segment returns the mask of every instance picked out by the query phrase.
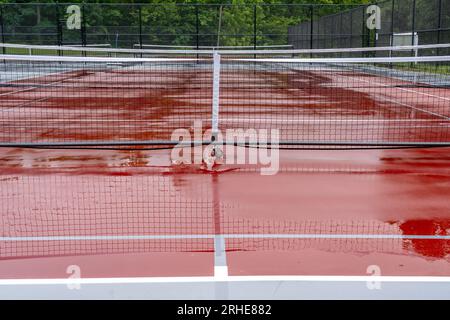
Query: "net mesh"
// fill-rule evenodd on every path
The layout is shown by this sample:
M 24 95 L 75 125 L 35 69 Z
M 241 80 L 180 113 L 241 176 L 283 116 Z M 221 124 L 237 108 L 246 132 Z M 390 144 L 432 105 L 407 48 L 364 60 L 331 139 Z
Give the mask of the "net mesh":
M 280 140 L 295 143 L 310 142 L 363 143 L 416 142 L 444 142 L 449 140 L 449 119 L 450 114 L 449 93 L 450 76 L 438 73 L 440 67 L 447 68 L 448 64 L 422 63 L 410 65 L 406 62 L 392 63 L 378 62 L 342 62 L 339 59 L 321 62 L 299 62 L 272 60 L 222 63 L 222 83 L 221 118 L 222 128 L 245 128 L 268 129 L 276 128 L 280 130 Z
M 376 251 L 403 253 L 405 241 L 400 237 L 403 233 L 400 224 L 369 220 L 338 219 L 334 220 L 255 218 L 254 208 L 234 204 L 223 200 L 214 195 L 214 183 L 209 175 L 183 174 L 184 186 L 182 187 L 176 175 L 148 174 L 143 175 L 125 176 L 107 175 L 23 174 L 18 177 L 14 174 L 1 174 L 2 186 L 0 190 L 0 259 L 96 254 L 162 252 L 214 252 L 214 236 L 221 235 L 226 239 L 228 251 L 257 250 L 297 250 L 309 248 L 331 251 L 350 251 L 369 252 Z M 333 233 L 342 237 L 333 239 Z
M 178 129 L 186 130 L 191 134 L 195 133 L 195 124 L 200 122 L 203 135 L 216 121 L 222 134 L 220 142 L 255 145 L 250 136 L 264 131 L 279 130 L 279 144 L 292 147 L 309 145 L 350 146 L 448 145 L 450 141 L 450 56 L 433 56 L 393 58 L 330 58 L 315 59 L 270 57 L 254 59 L 245 57 L 246 51 L 237 56 L 224 55 L 217 69 L 220 73 L 218 110 L 213 110 L 213 79 L 214 65 L 212 57 L 195 57 L 195 51 L 179 51 L 185 57 L 163 58 L 38 56 L 18 55 L 3 55 L 1 64 L 0 119 L 1 124 L 0 141 L 2 146 L 61 147 L 90 146 L 137 146 L 158 147 L 178 144 L 180 138 L 173 133 Z M 206 134 L 199 139 L 204 143 L 210 142 Z M 92 50 L 109 51 L 96 48 L 82 48 L 88 52 Z M 391 51 L 396 48 L 376 48 Z M 353 48 L 346 53 L 359 52 Z M 233 130 L 231 139 L 226 134 Z M 322 50 L 317 54 L 329 54 Z
M 16 60 L 4 62 L 0 67 L 2 75 L 1 121 L 2 125 L 1 141 L 23 143 L 55 142 L 59 143 L 72 142 L 140 141 L 169 140 L 173 130 L 180 128 L 190 128 L 194 120 L 209 121 L 211 88 L 212 84 L 211 65 L 177 61 L 149 62 L 132 61 L 128 62 L 87 62 L 82 60 L 65 62 Z

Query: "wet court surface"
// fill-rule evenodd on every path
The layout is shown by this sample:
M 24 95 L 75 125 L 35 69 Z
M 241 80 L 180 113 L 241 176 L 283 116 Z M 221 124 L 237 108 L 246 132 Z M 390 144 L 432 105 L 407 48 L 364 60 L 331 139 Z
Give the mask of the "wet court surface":
M 450 283 L 450 148 L 382 150 L 391 144 L 397 147 L 448 144 L 450 111 L 448 77 L 428 70 L 425 77 L 418 77 L 421 72 L 378 66 L 330 67 L 300 63 L 284 64 L 224 63 L 221 67 L 220 110 L 213 110 L 213 66 L 181 62 L 107 66 L 73 61 L 66 63 L 45 62 L 41 65 L 24 65 L 18 60 L 6 65 L 2 75 L 7 75 L 0 93 L 1 113 L 0 156 L 0 284 L 67 279 L 75 266 L 84 280 L 137 282 L 141 281 L 177 284 L 184 281 L 230 281 L 244 277 L 263 281 L 263 286 L 280 276 L 286 280 L 364 277 L 374 275 L 389 277 L 426 277 L 426 281 Z M 173 142 L 173 130 L 181 128 L 194 135 L 196 122 L 202 123 L 201 134 L 218 123 L 223 132 L 229 129 L 278 130 L 282 147 L 293 148 L 324 143 L 335 150 L 281 150 L 278 174 L 262 175 L 260 166 L 219 164 L 207 171 L 202 165 L 179 165 L 170 160 L 170 150 L 63 150 L 21 149 L 17 147 L 59 144 L 67 148 L 76 148 L 75 144 L 100 143 L 104 147 L 113 142 L 122 147 L 128 143 L 155 148 L 168 145 L 151 144 L 158 141 Z M 377 150 L 336 150 L 350 147 L 353 143 L 381 148 Z
M 229 276 L 311 275 L 328 276 L 366 276 L 368 266 L 377 265 L 384 276 L 450 276 L 450 161 L 448 149 L 373 150 L 357 151 L 282 151 L 279 174 L 263 177 L 256 166 L 222 165 L 210 172 L 194 166 L 184 167 L 170 164 L 168 151 L 82 151 L 2 149 L 0 186 L 2 227 L 0 273 L 1 279 L 44 278 L 67 278 L 67 265 L 79 265 L 85 278 L 213 276 L 218 267 L 227 267 Z

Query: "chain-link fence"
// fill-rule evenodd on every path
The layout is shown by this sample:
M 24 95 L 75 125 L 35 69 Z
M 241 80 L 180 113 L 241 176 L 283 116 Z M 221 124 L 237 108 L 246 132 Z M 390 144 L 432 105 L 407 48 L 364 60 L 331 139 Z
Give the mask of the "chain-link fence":
M 309 44 L 309 34 L 295 36 L 294 42 L 288 31 L 290 27 L 297 26 L 313 17 L 316 24 L 321 16 L 339 12 L 356 6 L 352 5 L 300 5 L 288 4 L 284 5 L 266 4 L 249 5 L 162 4 L 77 4 L 82 18 L 79 28 L 72 29 L 66 26 L 71 14 L 68 9 L 71 4 L 51 4 L 21 3 L 21 4 L 0 4 L 0 29 L 2 42 L 29 44 L 55 45 L 102 45 L 121 48 L 164 45 L 189 47 L 222 46 L 260 47 L 265 46 L 283 46 L 290 47 L 296 44 L 303 48 L 301 36 Z M 316 38 L 316 46 L 326 46 L 330 41 L 330 37 Z M 346 21 L 341 21 L 342 28 L 346 28 Z M 323 33 L 316 25 L 316 34 Z M 302 32 L 310 32 L 302 29 Z
M 366 46 L 368 42 L 368 31 L 364 24 L 367 16 L 365 12 L 365 6 L 359 6 L 351 9 L 339 7 L 334 7 L 335 13 L 324 15 L 322 11 L 316 12 L 318 8 L 314 6 L 310 8 L 310 19 L 296 26 L 290 27 L 288 32 L 289 36 L 289 43 L 293 44 L 294 48 L 302 49 L 323 48 L 341 48 Z
M 404 37 L 404 42 L 411 44 L 425 44 L 450 43 L 450 0 L 390 0 L 379 4 L 382 14 L 382 23 L 381 30 L 378 31 L 378 39 L 376 39 L 376 46 L 382 46 L 396 44 L 396 39 L 400 38 L 399 44 L 402 44 L 401 37 Z
M 301 49 L 316 48 L 338 48 L 394 45 L 399 43 L 408 44 L 429 44 L 450 42 L 450 0 L 389 0 L 377 3 L 381 10 L 381 29 L 376 32 L 367 30 L 366 21 L 368 15 L 366 11 L 367 5 L 330 5 L 290 4 L 285 5 L 263 4 L 254 5 L 156 4 L 75 4 L 79 7 L 81 22 L 78 28 L 69 28 L 67 23 L 72 13 L 68 10 L 71 4 L 40 4 L 34 3 L 0 4 L 0 34 L 2 42 L 49 45 L 99 45 L 121 48 L 164 46 L 177 46 L 195 48 L 211 46 L 239 46 L 248 48 L 269 46 L 283 46 Z
M 366 12 L 367 5 L 318 17 L 312 13 L 309 20 L 289 28 L 289 42 L 293 44 L 295 48 L 329 48 L 352 47 L 406 45 L 450 43 L 450 0 L 389 0 L 376 3 L 380 8 L 381 29 L 376 31 L 369 31 L 366 26 L 366 20 L 368 16 Z

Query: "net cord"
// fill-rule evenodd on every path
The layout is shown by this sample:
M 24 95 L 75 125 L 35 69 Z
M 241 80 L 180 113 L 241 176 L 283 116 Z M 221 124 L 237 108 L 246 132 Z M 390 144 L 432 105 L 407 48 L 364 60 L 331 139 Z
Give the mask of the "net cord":
M 274 50 L 270 49 L 258 50 L 233 50 L 229 49 L 225 50 L 195 50 L 189 49 L 185 50 L 181 49 L 142 49 L 108 48 L 79 47 L 75 46 L 59 46 L 51 45 L 47 46 L 37 45 L 26 45 L 7 43 L 0 43 L 0 48 L 13 48 L 18 49 L 41 50 L 69 51 L 84 52 L 94 52 L 134 54 L 140 53 L 155 54 L 205 54 L 210 55 L 214 52 L 224 55 L 244 55 L 255 54 L 259 55 L 270 54 L 285 54 L 289 55 L 314 53 L 318 54 L 323 53 L 353 53 L 360 52 L 395 51 L 414 50 L 437 49 L 441 49 L 450 48 L 450 43 L 442 44 L 421 45 L 413 46 L 397 46 L 375 47 L 349 48 L 317 49 L 290 49 Z

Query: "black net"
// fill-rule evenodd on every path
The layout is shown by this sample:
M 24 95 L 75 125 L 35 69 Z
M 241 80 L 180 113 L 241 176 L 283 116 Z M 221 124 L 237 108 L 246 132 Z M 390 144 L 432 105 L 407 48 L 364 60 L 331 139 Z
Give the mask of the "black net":
M 220 198 L 220 194 L 214 191 L 218 188 L 209 174 L 162 174 L 158 172 L 148 172 L 142 175 L 115 175 L 29 174 L 25 172 L 20 175 L 3 173 L 1 177 L 0 199 L 5 200 L 0 203 L 0 259 L 9 259 L 87 255 L 164 252 L 221 252 L 277 250 L 289 251 L 312 248 L 334 252 L 371 252 L 375 250 L 390 253 L 404 253 L 406 244 L 412 241 L 403 237 L 409 223 L 358 219 L 316 219 L 308 217 L 287 219 L 261 217 L 260 208 L 245 199 L 240 206 Z M 226 242 L 224 248 L 215 247 L 215 236 L 223 237 Z M 431 230 L 447 227 L 444 221 L 441 226 L 434 226 Z M 418 247 L 426 240 L 413 240 Z M 289 170 L 289 175 L 297 174 Z
M 190 128 L 196 119 L 209 123 L 211 105 L 212 65 L 186 61 L 177 61 L 145 62 L 132 58 L 130 62 L 111 59 L 100 61 L 90 58 L 69 59 L 56 61 L 58 57 L 51 57 L 47 60 L 28 60 L 25 56 L 17 60 L 5 61 L 0 66 L 1 71 L 2 96 L 0 102 L 2 129 L 1 142 L 46 142 L 63 143 L 114 141 L 118 142 L 170 140 L 172 131 L 179 128 Z
M 67 57 L 17 56 L 4 56 L 0 69 L 1 77 L 0 119 L 2 126 L 0 138 L 3 146 L 139 146 L 158 147 L 177 144 L 179 139 L 172 135 L 178 129 L 195 131 L 195 121 L 201 121 L 203 134 L 217 122 L 220 130 L 243 130 L 232 143 L 249 143 L 247 135 L 255 130 L 278 130 L 280 143 L 288 146 L 323 145 L 335 146 L 364 145 L 370 146 L 448 144 L 450 140 L 449 122 L 450 108 L 448 101 L 450 81 L 449 57 L 361 59 L 251 59 L 223 58 L 220 65 L 208 58 L 202 59 L 81 58 Z M 213 105 L 213 87 L 220 89 L 219 104 Z M 220 73 L 220 81 L 213 84 L 213 70 Z M 201 140 L 208 144 L 210 136 L 202 136 Z

